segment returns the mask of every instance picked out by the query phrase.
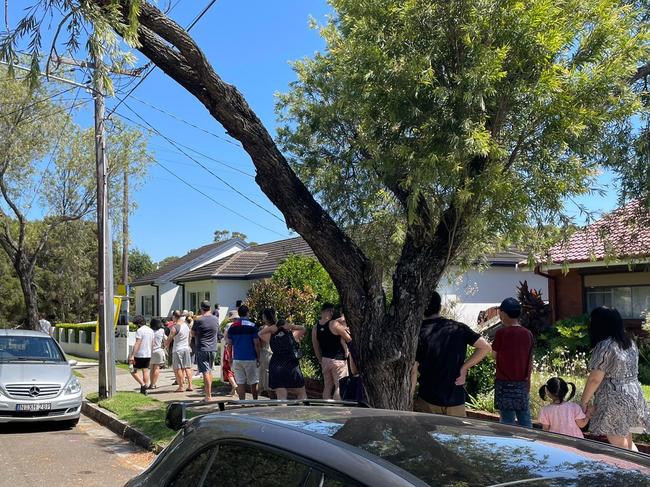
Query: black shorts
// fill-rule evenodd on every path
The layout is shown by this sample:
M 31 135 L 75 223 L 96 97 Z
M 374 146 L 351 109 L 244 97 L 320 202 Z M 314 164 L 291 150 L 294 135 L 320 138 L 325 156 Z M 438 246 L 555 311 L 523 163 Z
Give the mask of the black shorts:
M 134 369 L 145 369 L 149 368 L 151 359 L 150 357 L 145 358 L 135 357 L 134 360 Z

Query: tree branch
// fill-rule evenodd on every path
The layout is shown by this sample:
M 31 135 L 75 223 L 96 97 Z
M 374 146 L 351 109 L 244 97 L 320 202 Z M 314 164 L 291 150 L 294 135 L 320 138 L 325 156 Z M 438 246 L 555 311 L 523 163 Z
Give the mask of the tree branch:
M 650 63 L 648 63 L 638 68 L 637 71 L 629 80 L 630 83 L 634 83 L 650 75 Z
M 141 45 L 138 49 L 166 73 L 200 100 L 214 118 L 220 122 L 231 136 L 239 141 L 250 156 L 257 170 L 256 181 L 262 190 L 284 215 L 288 225 L 302 235 L 325 267 L 340 290 L 354 288 L 361 293 L 370 288 L 381 289 L 380 273 L 367 258 L 356 244 L 341 230 L 330 216 L 313 197 L 291 168 L 262 123 L 235 87 L 226 83 L 219 77 L 192 38 L 177 24 L 149 3 L 142 3 L 138 32 Z

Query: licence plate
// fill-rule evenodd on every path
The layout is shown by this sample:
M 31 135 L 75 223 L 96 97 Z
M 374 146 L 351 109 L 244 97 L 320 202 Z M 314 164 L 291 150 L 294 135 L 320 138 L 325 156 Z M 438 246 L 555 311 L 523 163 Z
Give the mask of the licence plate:
M 16 411 L 44 411 L 51 410 L 51 403 L 37 403 L 33 404 L 16 404 Z

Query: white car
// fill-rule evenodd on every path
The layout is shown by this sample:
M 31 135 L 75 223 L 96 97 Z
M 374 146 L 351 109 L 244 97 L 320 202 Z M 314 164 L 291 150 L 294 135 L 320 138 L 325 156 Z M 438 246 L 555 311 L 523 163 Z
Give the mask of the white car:
M 72 367 L 76 362 L 66 360 L 65 355 L 56 341 L 45 333 L 26 330 L 0 329 L 0 423 L 16 422 L 65 421 L 71 428 L 78 423 L 81 411 L 82 397 L 81 383 L 73 374 Z

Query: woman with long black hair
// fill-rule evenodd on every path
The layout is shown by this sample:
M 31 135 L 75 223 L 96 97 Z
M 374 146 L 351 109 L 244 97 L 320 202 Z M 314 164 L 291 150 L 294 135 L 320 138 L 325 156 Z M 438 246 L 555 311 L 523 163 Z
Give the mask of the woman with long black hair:
M 590 432 L 597 435 L 605 435 L 612 445 L 638 452 L 630 430 L 640 428 L 647 430 L 650 426 L 650 410 L 645 400 L 638 378 L 638 348 L 630 336 L 626 333 L 621 315 L 615 308 L 600 307 L 593 310 L 590 317 L 589 334 L 593 350 L 589 366 L 590 372 L 582 397 L 582 406 L 584 413 L 591 412 L 591 418 L 589 428 Z M 593 409 L 589 404 L 593 397 Z

